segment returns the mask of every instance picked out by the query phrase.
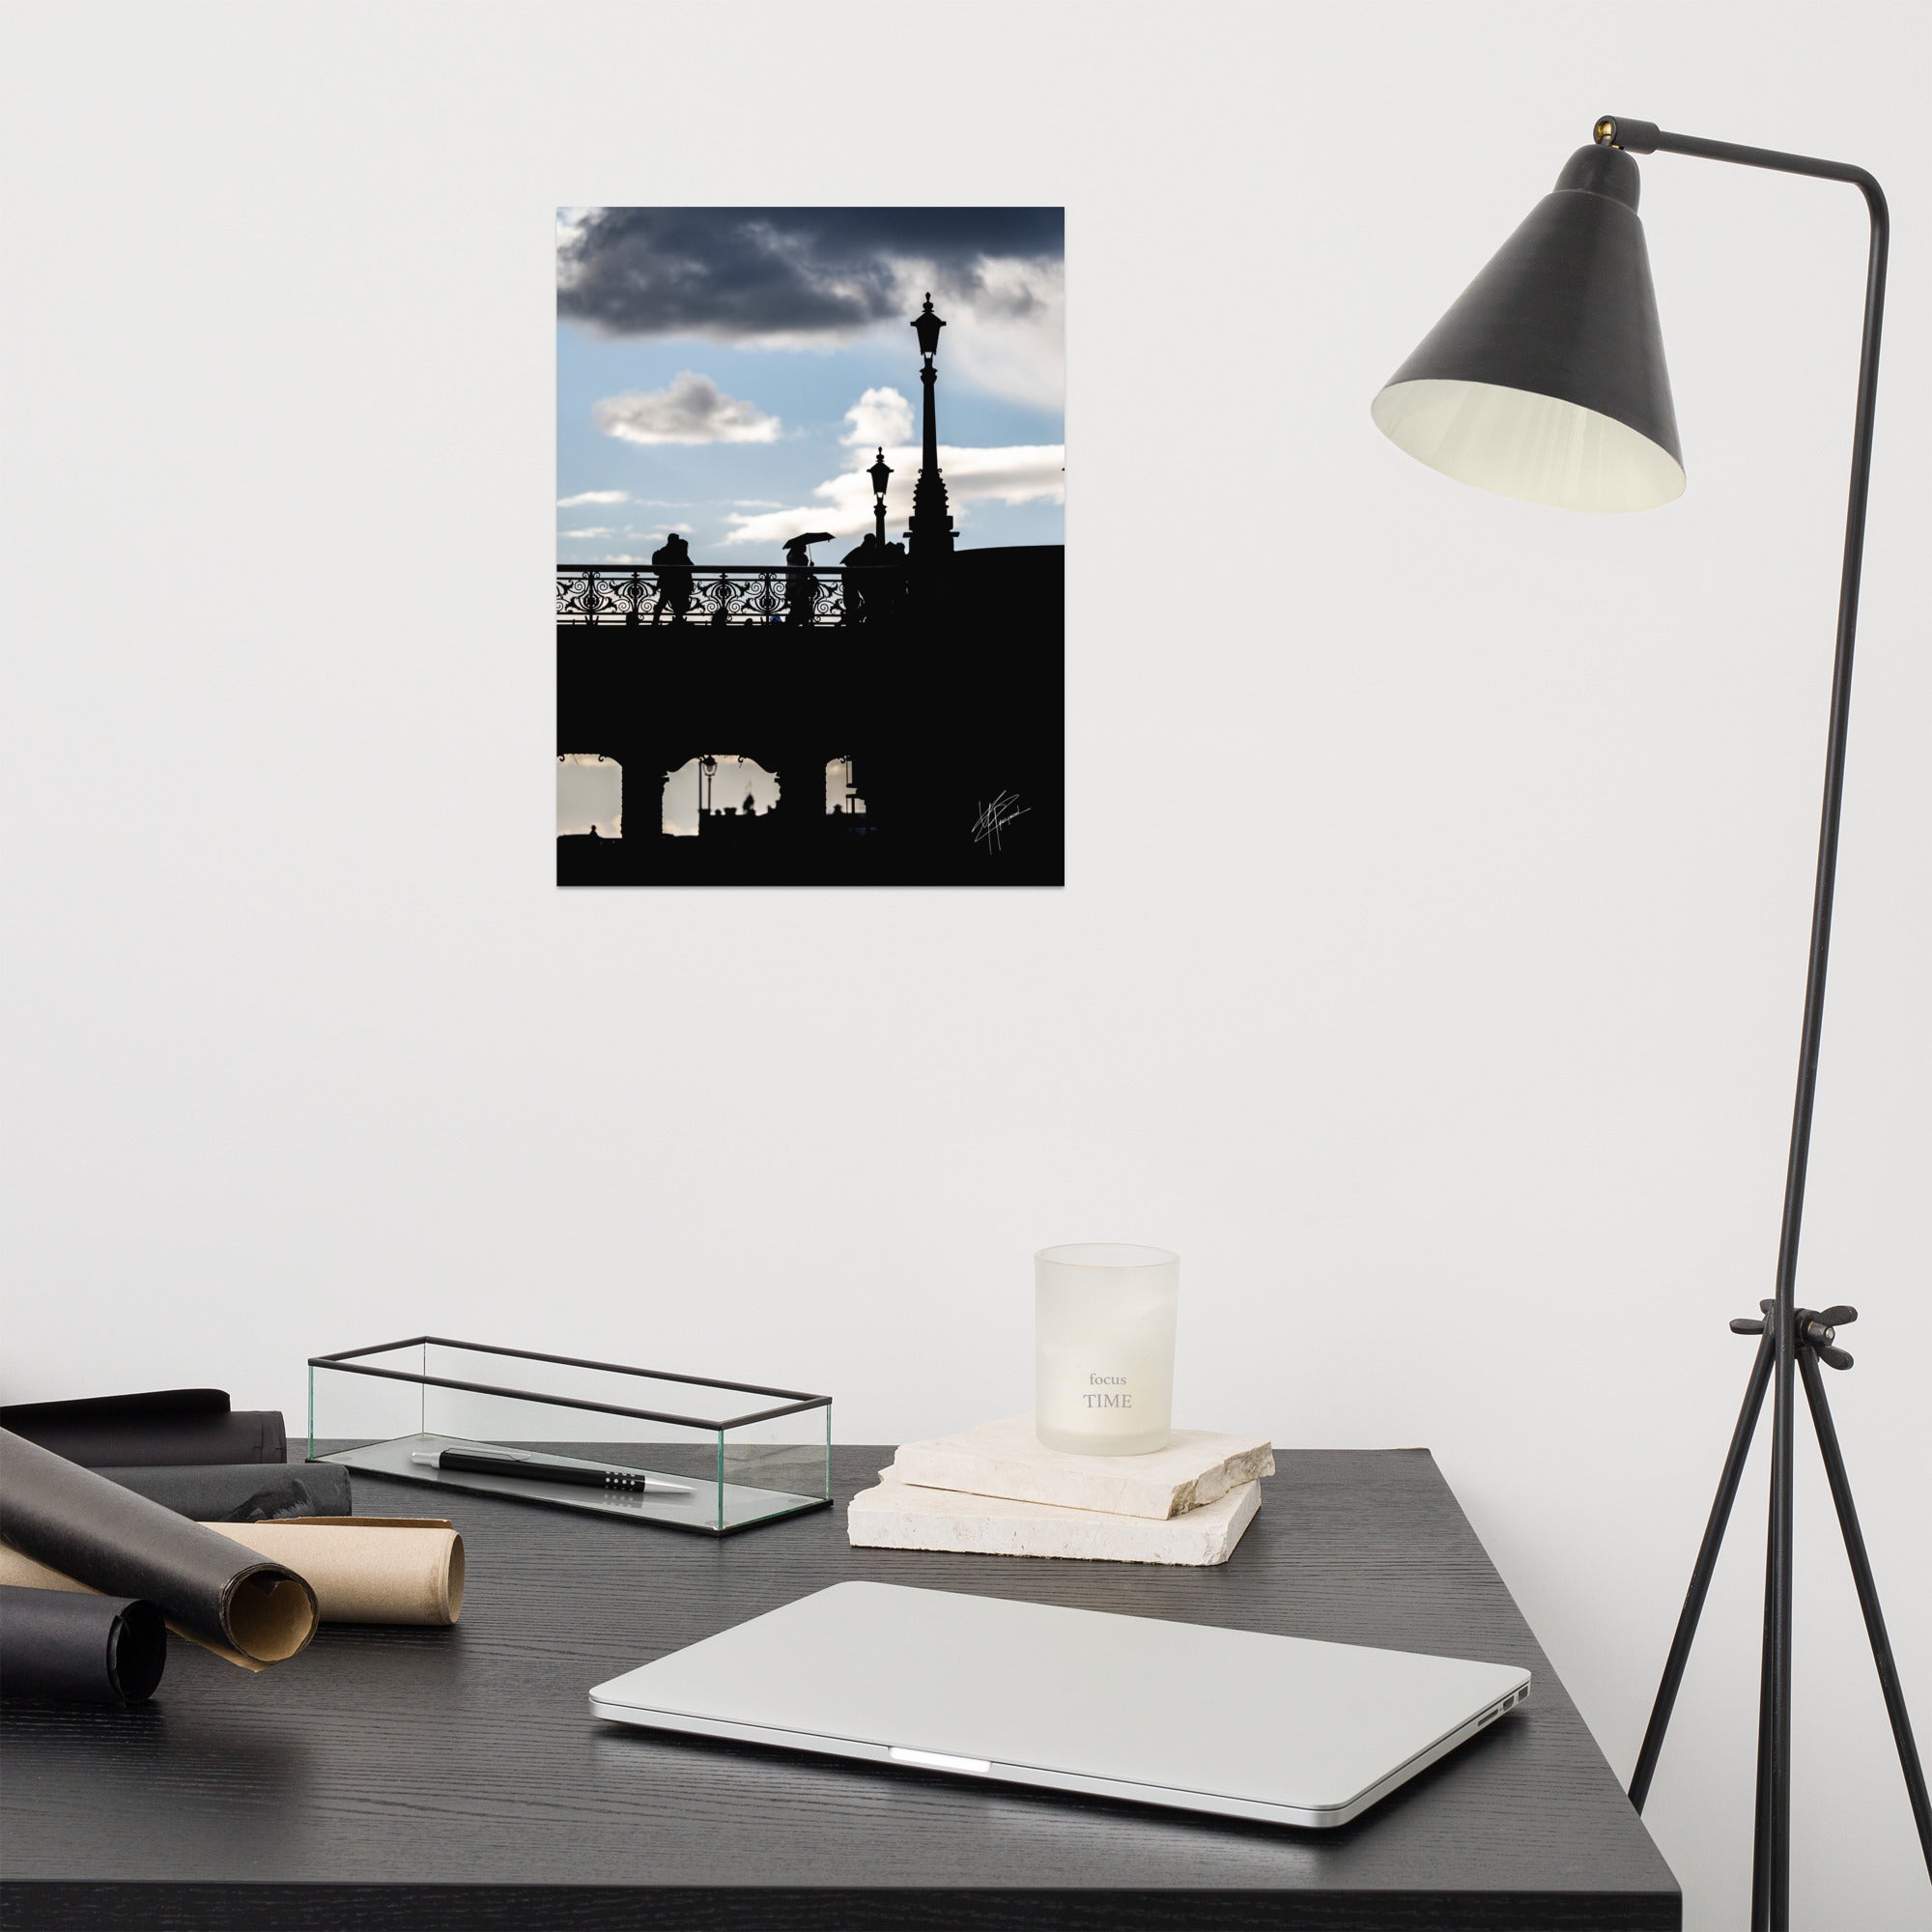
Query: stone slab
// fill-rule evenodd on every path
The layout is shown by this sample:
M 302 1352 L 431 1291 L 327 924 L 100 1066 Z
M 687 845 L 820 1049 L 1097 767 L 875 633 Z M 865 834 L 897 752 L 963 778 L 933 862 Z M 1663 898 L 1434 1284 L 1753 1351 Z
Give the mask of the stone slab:
M 1031 1415 L 988 1422 L 955 1435 L 902 1445 L 893 1464 L 900 1480 L 927 1488 L 1148 1519 L 1165 1519 L 1200 1508 L 1274 1470 L 1272 1447 L 1264 1437 L 1200 1431 L 1175 1431 L 1167 1448 L 1140 1456 L 1075 1455 L 1048 1449 L 1037 1439 Z
M 1156 1520 L 924 1488 L 900 1481 L 895 1467 L 882 1471 L 879 1487 L 857 1493 L 847 1509 L 848 1541 L 856 1547 L 1211 1567 L 1226 1562 L 1260 1507 L 1260 1482 L 1249 1482 L 1184 1515 Z

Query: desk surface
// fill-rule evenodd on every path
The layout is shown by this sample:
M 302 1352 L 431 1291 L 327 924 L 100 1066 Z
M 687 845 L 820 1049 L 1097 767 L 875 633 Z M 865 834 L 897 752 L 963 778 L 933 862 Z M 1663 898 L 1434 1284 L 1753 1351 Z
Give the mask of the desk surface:
M 178 1641 L 156 1703 L 130 1713 L 9 1706 L 0 1721 L 5 1927 L 404 1928 L 784 1927 L 797 1932 L 1049 1925 L 1119 1932 L 1134 1928 L 1676 1928 L 1679 1890 L 1427 1452 L 1282 1452 L 1257 1520 L 1228 1566 L 1206 1570 L 850 1549 L 841 1506 L 891 1452 L 835 1450 L 838 1507 L 716 1542 L 470 1495 L 446 1497 L 469 1554 L 465 1616 L 453 1631 L 328 1627 L 296 1662 L 253 1677 Z M 851 1577 L 1501 1661 L 1535 1672 L 1533 1700 L 1350 1826 L 1327 1833 L 1248 1825 L 598 1724 L 586 1716 L 587 1687 L 765 1609 Z M 357 1513 L 410 1515 L 426 1507 L 423 1489 L 355 1475 Z

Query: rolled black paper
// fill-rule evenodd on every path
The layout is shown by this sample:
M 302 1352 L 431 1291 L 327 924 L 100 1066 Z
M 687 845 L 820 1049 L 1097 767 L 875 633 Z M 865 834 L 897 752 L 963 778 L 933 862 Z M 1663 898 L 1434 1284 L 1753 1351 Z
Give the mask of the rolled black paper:
M 130 1705 L 149 1699 L 161 1679 L 167 1656 L 167 1631 L 160 1611 L 152 1602 L 66 1591 L 0 1586 L 0 1697 Z
M 304 1648 L 318 1622 L 315 1594 L 306 1581 L 282 1565 L 262 1559 L 244 1546 L 0 1428 L 0 1538 L 23 1555 L 103 1595 L 150 1599 L 176 1629 L 255 1668 L 283 1660 Z
M 233 1411 L 227 1392 L 213 1389 L 181 1389 L 0 1406 L 0 1427 L 87 1466 L 113 1466 L 284 1463 L 287 1455 L 286 1428 L 280 1411 Z
M 98 1474 L 200 1522 L 227 1521 L 245 1522 L 313 1517 L 336 1517 L 353 1515 L 349 1470 L 338 1463 L 269 1464 L 102 1467 Z

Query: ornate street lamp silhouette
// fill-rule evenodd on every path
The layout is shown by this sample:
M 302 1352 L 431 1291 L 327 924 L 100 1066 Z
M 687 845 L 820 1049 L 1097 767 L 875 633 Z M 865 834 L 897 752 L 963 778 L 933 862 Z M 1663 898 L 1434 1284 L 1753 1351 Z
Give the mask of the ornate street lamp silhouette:
M 715 779 L 719 764 L 715 756 L 707 755 L 700 757 L 698 774 L 699 785 L 698 810 L 701 817 L 709 809 L 711 795 L 715 793 Z
M 882 445 L 878 450 L 876 460 L 867 472 L 871 480 L 875 497 L 874 508 L 876 534 L 881 546 L 885 541 L 886 509 L 885 497 L 888 480 L 893 471 L 884 460 Z
M 910 554 L 921 561 L 953 554 L 954 534 L 938 460 L 934 400 L 936 374 L 934 358 L 944 320 L 935 316 L 929 292 L 920 315 L 912 321 L 923 358 L 921 377 L 923 389 L 923 428 L 922 467 L 915 490 L 913 514 L 908 526 Z

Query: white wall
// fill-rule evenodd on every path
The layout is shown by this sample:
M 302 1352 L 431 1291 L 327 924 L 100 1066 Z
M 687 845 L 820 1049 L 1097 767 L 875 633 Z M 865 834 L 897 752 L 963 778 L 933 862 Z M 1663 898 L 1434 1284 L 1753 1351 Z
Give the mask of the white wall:
M 1861 293 L 1862 213 L 1853 192 L 1664 157 L 1644 163 L 1646 213 L 1691 481 L 1680 505 L 1643 519 L 1567 519 L 1455 488 L 1374 434 L 1369 397 L 1608 109 L 1868 162 L 1898 219 L 1840 895 L 1802 1292 L 1865 1309 L 1833 1396 L 1920 1731 L 1932 1734 L 1925 1413 L 1932 690 L 1923 592 L 1932 264 L 1923 9 L 1626 5 L 1530 7 L 49 7 L 11 14 L 0 71 L 6 194 L 5 642 L 7 1393 L 24 1398 L 202 1379 L 300 1412 L 305 1356 L 425 1328 L 834 1390 L 843 1440 L 897 1440 L 1026 1405 L 1033 1247 L 1115 1235 L 1184 1253 L 1181 1414 L 1302 1444 L 1430 1444 L 1620 1773 L 1627 1775 L 1749 1358 L 1723 1324 L 1770 1290 L 1801 989 Z M 754 201 L 1065 201 L 1071 257 L 1068 885 L 1063 893 L 558 892 L 552 886 L 552 212 L 556 203 Z M 1923 1924 L 1928 1894 L 1826 1498 L 1802 1454 L 1795 1918 L 1808 1928 Z M 1650 1814 L 1698 1929 L 1742 1922 L 1747 1882 L 1762 1461 L 1715 1595 Z M 1209 822 L 1189 802 L 1209 771 L 1235 795 Z

